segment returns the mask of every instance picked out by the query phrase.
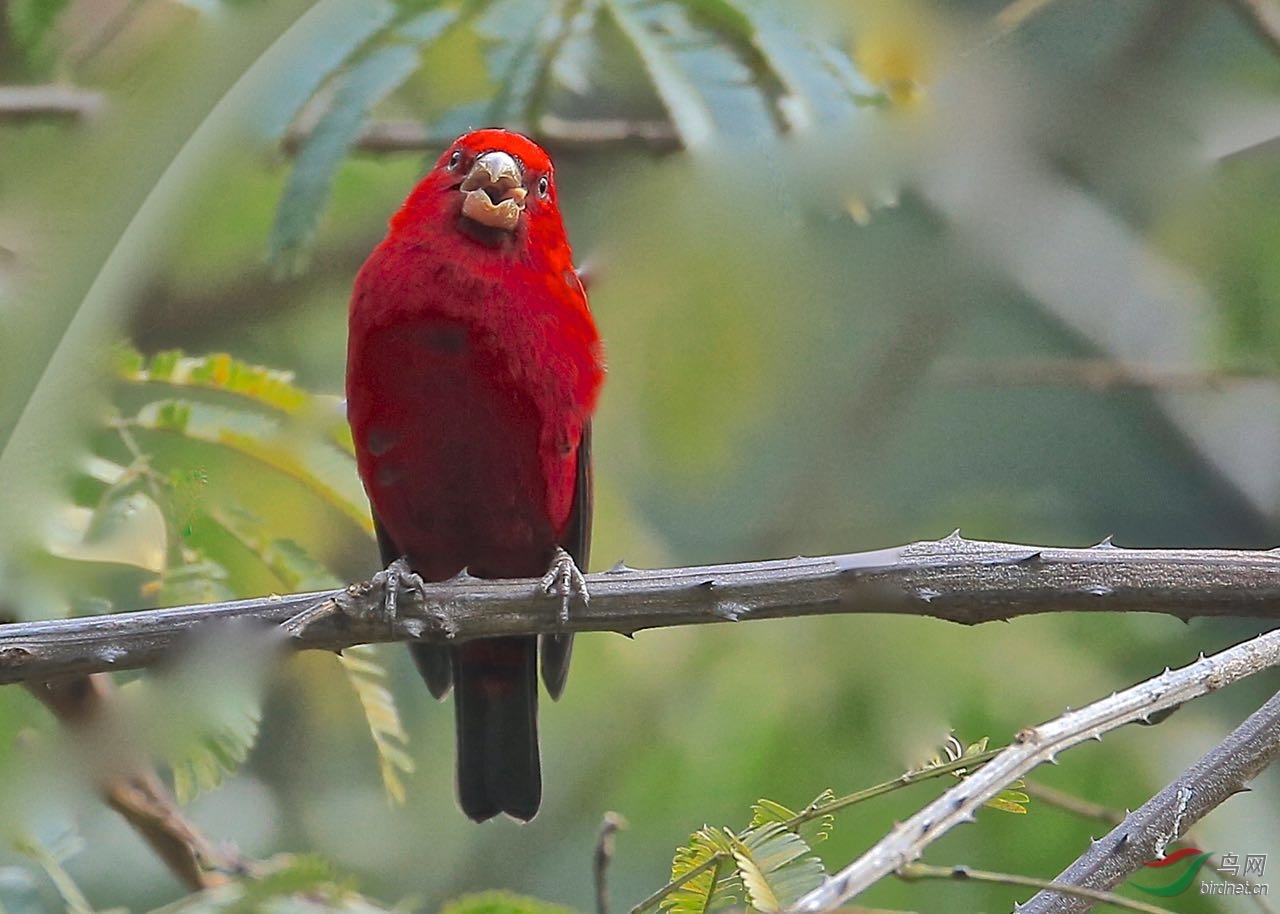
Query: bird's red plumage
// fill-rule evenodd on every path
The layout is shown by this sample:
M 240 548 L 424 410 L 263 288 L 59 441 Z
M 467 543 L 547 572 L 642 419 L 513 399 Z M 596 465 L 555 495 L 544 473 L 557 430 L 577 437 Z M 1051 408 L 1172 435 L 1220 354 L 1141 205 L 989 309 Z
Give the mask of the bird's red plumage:
M 391 219 L 389 232 L 360 270 L 351 299 L 347 375 L 347 401 L 360 475 L 384 534 L 415 571 L 430 581 L 445 579 L 464 569 L 481 577 L 523 577 L 543 574 L 582 500 L 579 452 L 604 373 L 599 338 L 574 267 L 557 201 L 551 163 L 544 150 L 522 136 L 496 129 L 469 133 L 450 147 Z M 518 224 L 511 233 L 478 225 L 462 214 L 461 184 L 466 164 L 495 149 L 518 161 L 528 192 Z M 469 656 L 488 664 L 478 649 Z

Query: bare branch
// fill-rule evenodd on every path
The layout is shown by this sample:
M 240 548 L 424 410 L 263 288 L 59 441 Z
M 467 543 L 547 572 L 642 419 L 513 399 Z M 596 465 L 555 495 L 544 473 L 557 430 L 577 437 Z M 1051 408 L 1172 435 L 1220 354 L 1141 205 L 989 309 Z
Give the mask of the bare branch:
M 635 144 L 662 151 L 678 149 L 681 141 L 671 125 L 664 121 L 596 120 L 565 119 L 548 115 L 540 119 L 538 128 L 530 134 L 553 152 L 563 152 L 575 148 Z M 359 151 L 379 154 L 441 150 L 456 137 L 452 134 L 433 132 L 420 122 L 412 120 L 385 120 L 369 123 L 356 140 L 355 147 Z M 316 118 L 300 120 L 283 138 L 282 147 L 287 154 L 295 154 L 311 133 Z
M 566 623 L 559 619 L 560 599 L 546 596 L 538 580 L 483 580 L 464 576 L 416 590 L 402 581 L 397 613 L 385 612 L 381 588 L 366 582 L 344 590 L 0 626 L 0 683 L 142 667 L 164 656 L 193 626 L 242 618 L 276 626 L 304 612 L 317 620 L 299 630 L 292 644 L 301 649 L 340 650 L 353 644 L 410 640 L 453 640 L 544 632 L 610 631 L 629 634 L 646 628 L 838 613 L 884 613 L 925 616 L 969 624 L 1047 612 L 1158 612 L 1186 619 L 1198 616 L 1253 616 L 1280 619 L 1280 553 L 1273 551 L 1120 549 L 1107 542 L 1082 550 L 966 540 L 957 535 L 876 551 L 822 557 L 656 570 L 617 569 L 588 576 L 590 604 L 575 604 Z
M 98 113 L 105 106 L 104 97 L 101 93 L 63 85 L 50 84 L 46 85 L 20 85 L 0 86 L 0 120 L 29 120 L 41 118 L 88 118 Z
M 1098 820 L 1113 826 L 1120 825 L 1125 819 L 1127 812 L 1096 803 L 1033 781 L 1026 781 L 1021 789 L 1035 799 L 1084 818 Z M 1247 877 L 1223 871 L 1221 855 L 1212 854 L 1205 861 L 1219 880 L 1250 887 L 1244 893 L 1263 914 L 1275 914 L 1262 891 L 1256 888 L 1257 883 Z M 1200 846 L 1199 840 L 1189 831 L 1185 831 L 1177 843 L 1186 846 Z
M 1280 693 L 1276 694 L 1221 742 L 1118 825 L 1105 838 L 1092 842 L 1087 851 L 1054 881 L 1096 889 L 1109 890 L 1139 868 L 1143 862 L 1161 857 L 1170 843 L 1182 835 L 1204 815 L 1246 788 L 1246 784 L 1280 754 Z M 1077 897 L 1065 897 L 1052 892 L 1040 892 L 1018 910 L 1024 914 L 1060 914 L 1087 911 L 1092 905 Z M 1280 638 L 1280 629 L 1262 638 Z
M 862 856 L 795 903 L 794 914 L 815 914 L 838 908 L 887 875 L 918 859 L 926 847 L 958 824 L 973 821 L 975 811 L 1009 785 L 1042 763 L 1054 761 L 1060 752 L 1131 722 L 1148 720 L 1151 716 L 1280 663 L 1280 628 L 1252 640 L 1154 678 L 1041 725 L 1019 731 L 1013 744 L 989 763 L 900 824 Z M 1145 820 L 1146 830 L 1131 828 L 1106 840 L 1098 858 L 1108 863 L 1117 856 L 1133 863 L 1113 880 L 1100 885 L 1074 877 L 1071 869 L 1054 881 L 1107 890 L 1143 861 L 1160 856 L 1167 845 L 1206 812 L 1228 799 L 1280 751 L 1280 694 L 1237 731 L 1237 735 L 1268 708 L 1272 710 L 1253 726 L 1256 735 L 1251 743 L 1230 739 L 1222 745 L 1239 756 L 1230 763 L 1214 750 L 1216 767 L 1204 767 L 1204 760 L 1150 802 L 1164 798 L 1165 819 Z M 1039 907 L 1039 912 L 1087 910 L 1087 902 L 1072 896 L 1059 908 Z

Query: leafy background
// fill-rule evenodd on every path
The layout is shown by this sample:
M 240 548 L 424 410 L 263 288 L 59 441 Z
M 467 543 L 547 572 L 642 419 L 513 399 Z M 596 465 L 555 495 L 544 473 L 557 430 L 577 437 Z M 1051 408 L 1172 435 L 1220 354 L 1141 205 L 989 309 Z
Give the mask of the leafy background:
M 0 116 L 0 604 L 7 616 L 33 618 L 314 588 L 367 576 L 377 564 L 340 414 L 347 291 L 389 214 L 449 137 L 472 125 L 530 129 L 554 151 L 567 222 L 608 347 L 610 371 L 597 427 L 596 563 L 673 564 L 873 548 L 950 532 L 1042 543 L 1272 547 L 1280 502 L 1279 60 L 1233 5 L 1202 0 L 805 4 L 760 0 L 173 2 L 166 0 L 8 0 L 0 5 L 0 83 L 72 86 L 94 94 L 84 116 Z M 610 883 L 618 904 L 635 902 L 665 882 L 673 852 L 704 824 L 746 826 L 757 796 L 799 807 L 828 786 L 844 794 L 927 760 L 950 733 L 1002 742 L 1020 727 L 1249 635 L 1255 623 L 1075 616 L 968 629 L 920 619 L 831 618 L 581 639 L 570 689 L 542 714 L 546 801 L 534 824 L 471 826 L 453 806 L 451 709 L 429 701 L 398 649 L 300 657 L 267 671 L 261 691 L 225 657 L 165 681 L 136 678 L 123 689 L 203 827 L 252 855 L 311 851 L 303 871 L 354 878 L 366 896 L 434 909 L 466 890 L 502 887 L 587 910 L 593 836 L 606 809 L 626 815 Z M 51 720 L 23 691 L 0 689 L 0 795 L 7 908 L 41 910 L 61 904 L 30 843 L 58 856 L 89 905 L 146 910 L 181 893 L 136 837 L 93 799 Z M 1137 805 L 1263 699 L 1275 677 L 1197 702 L 1157 728 L 1132 729 L 1070 756 L 1043 781 L 1118 807 Z M 1032 802 L 1029 816 L 988 813 L 932 848 L 929 860 L 1051 876 L 1101 828 Z M 1200 846 L 1230 853 L 1278 853 L 1272 773 L 1200 828 Z M 865 897 L 868 904 L 915 910 L 1008 908 L 1021 890 L 886 882 Z M 842 813 L 821 852 L 836 866 L 921 802 L 927 786 Z M 1188 896 L 1177 910 L 1211 910 Z

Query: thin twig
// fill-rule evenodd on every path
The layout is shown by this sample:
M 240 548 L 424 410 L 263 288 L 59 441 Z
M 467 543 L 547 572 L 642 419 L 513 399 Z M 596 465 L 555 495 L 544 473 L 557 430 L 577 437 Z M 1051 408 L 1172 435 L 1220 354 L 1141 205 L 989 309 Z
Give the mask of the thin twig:
M 609 811 L 605 813 L 599 833 L 593 861 L 593 869 L 596 897 L 596 906 L 597 914 L 609 914 L 609 906 L 607 880 L 607 872 L 614 853 L 616 831 L 626 827 L 626 820 L 616 812 Z
M 784 823 L 785 828 L 792 829 L 821 817 L 835 813 L 855 804 L 943 775 L 974 769 L 999 756 L 1005 749 L 999 748 L 940 764 L 909 771 L 891 781 L 884 782 L 826 802 L 812 805 Z
M 1013 886 L 1022 886 L 1056 891 L 1146 914 L 1172 914 L 1171 910 L 1112 893 L 1014 874 L 975 869 L 965 866 L 944 867 L 911 862 L 894 874 L 905 881 L 928 879 L 943 879 L 951 881 L 970 881 Z
M 1174 671 L 1170 671 L 1041 725 L 1020 730 L 1013 743 L 994 760 L 899 825 L 863 855 L 796 903 L 792 911 L 815 914 L 839 907 L 893 871 L 919 858 L 926 847 L 958 824 L 973 821 L 975 811 L 1015 780 L 1020 779 L 1040 764 L 1054 761 L 1059 753 L 1128 723 L 1149 719 L 1153 715 L 1280 663 L 1280 628 Z M 1179 797 L 1178 815 L 1162 842 L 1139 845 L 1148 856 L 1138 857 L 1135 864 L 1161 856 L 1165 847 L 1198 817 L 1225 800 L 1260 768 L 1231 764 L 1220 771 L 1200 772 L 1198 776 L 1213 783 L 1186 782 L 1180 788 L 1197 783 L 1193 798 Z M 1268 753 L 1259 753 L 1269 761 L 1280 749 L 1280 695 L 1271 701 L 1276 707 Z M 1056 881 L 1106 890 L 1115 883 L 1101 885 L 1074 878 L 1069 870 Z M 1192 803 L 1200 814 L 1190 819 Z
M 1138 809 L 1128 814 L 1105 838 L 1092 842 L 1086 852 L 1054 880 L 1060 882 L 1102 890 L 1110 889 L 1139 868 L 1143 862 L 1162 857 L 1169 846 L 1210 811 L 1240 791 L 1280 753 L 1280 693 L 1275 695 L 1223 740 Z M 1051 892 L 1040 892 L 1019 909 L 1024 914 L 1075 914 L 1089 909 L 1089 904 Z M 1280 629 L 1250 643 L 1280 637 Z M 1227 684 L 1226 680 L 1214 680 L 1214 686 Z
M 588 576 L 590 604 L 575 603 L 567 622 L 559 618 L 560 600 L 546 595 L 538 580 L 482 580 L 466 576 L 402 592 L 395 615 L 384 612 L 382 587 L 373 580 L 341 590 L 0 626 L 0 683 L 144 667 L 169 653 L 193 628 L 207 623 L 243 619 L 276 626 L 333 599 L 339 612 L 304 629 L 292 642 L 299 649 L 339 650 L 356 644 L 420 639 L 442 641 L 545 632 L 613 631 L 628 634 L 647 628 L 839 613 L 884 613 L 932 617 L 969 624 L 1047 612 L 1158 612 L 1186 619 L 1201 616 L 1253 616 L 1280 619 L 1280 553 L 1273 551 L 1120 549 L 1106 541 L 1092 548 L 1068 549 L 966 540 L 957 535 L 878 551 L 821 557 L 657 570 L 616 569 Z
M 1113 825 L 1123 821 L 1124 813 L 1111 807 L 1088 800 L 1034 781 L 1025 781 L 1022 789 L 1032 798 L 1080 817 L 1104 822 Z

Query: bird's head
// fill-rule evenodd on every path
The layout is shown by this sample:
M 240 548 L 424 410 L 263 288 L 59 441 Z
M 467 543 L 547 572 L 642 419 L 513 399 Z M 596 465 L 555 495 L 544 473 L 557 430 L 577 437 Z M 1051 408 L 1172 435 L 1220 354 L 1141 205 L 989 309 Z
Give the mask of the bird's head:
M 532 236 L 563 237 L 564 231 L 556 200 L 553 168 L 550 158 L 542 148 L 523 135 L 499 129 L 484 129 L 465 134 L 449 145 L 394 219 L 411 230 L 414 222 L 429 231 L 454 230 L 483 245 L 505 249 Z

